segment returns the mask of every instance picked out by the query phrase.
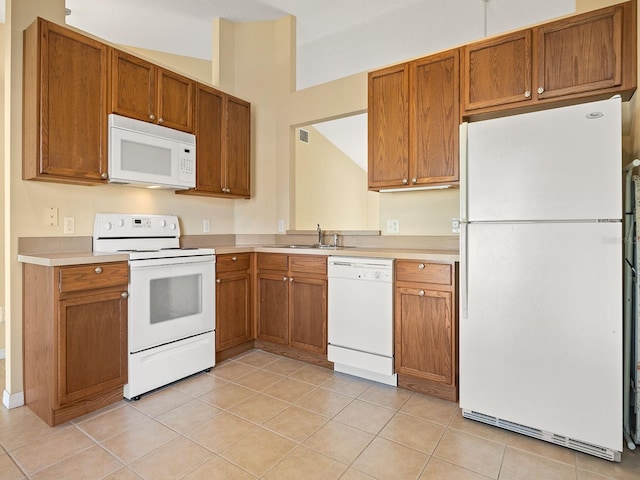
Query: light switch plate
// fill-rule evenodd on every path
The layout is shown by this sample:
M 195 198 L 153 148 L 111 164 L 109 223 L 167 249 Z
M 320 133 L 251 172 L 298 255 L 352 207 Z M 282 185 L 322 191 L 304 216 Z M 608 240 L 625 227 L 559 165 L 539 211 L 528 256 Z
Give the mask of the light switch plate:
M 44 225 L 49 226 L 58 226 L 58 207 L 45 207 L 44 214 Z

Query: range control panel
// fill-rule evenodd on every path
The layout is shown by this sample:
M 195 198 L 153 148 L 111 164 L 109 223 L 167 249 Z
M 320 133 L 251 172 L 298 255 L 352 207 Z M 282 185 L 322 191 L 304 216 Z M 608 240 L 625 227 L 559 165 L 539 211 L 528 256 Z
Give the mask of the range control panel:
M 94 223 L 94 239 L 107 238 L 129 238 L 148 237 L 156 238 L 160 237 L 169 238 L 180 238 L 180 230 L 178 217 L 174 215 L 163 215 L 105 214 L 100 213 L 96 215 Z

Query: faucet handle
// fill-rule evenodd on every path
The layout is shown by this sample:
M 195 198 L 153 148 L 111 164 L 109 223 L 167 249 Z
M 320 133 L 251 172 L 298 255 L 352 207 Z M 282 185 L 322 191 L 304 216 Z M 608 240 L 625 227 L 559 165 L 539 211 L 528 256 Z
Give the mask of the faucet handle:
M 338 246 L 338 233 L 333 233 L 333 246 L 336 247 Z

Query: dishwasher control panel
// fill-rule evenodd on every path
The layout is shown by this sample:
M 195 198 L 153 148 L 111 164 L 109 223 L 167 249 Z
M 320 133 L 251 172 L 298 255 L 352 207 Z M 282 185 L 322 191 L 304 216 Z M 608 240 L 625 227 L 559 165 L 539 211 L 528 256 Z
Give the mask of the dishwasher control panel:
M 391 283 L 394 279 L 393 270 L 393 259 L 379 258 L 339 257 L 330 257 L 328 261 L 328 278 L 339 278 L 360 280 L 367 281 L 375 281 Z

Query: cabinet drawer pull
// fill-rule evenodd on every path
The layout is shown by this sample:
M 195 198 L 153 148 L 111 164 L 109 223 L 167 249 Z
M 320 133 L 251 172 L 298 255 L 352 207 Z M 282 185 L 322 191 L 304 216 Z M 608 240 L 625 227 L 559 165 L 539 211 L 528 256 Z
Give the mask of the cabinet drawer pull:
M 106 172 L 102 172 L 104 173 L 100 173 L 102 174 L 100 175 L 102 179 L 106 179 L 108 178 L 108 174 Z
M 235 262 L 236 260 L 237 262 L 237 257 L 235 256 L 234 256 L 230 259 Z
M 419 296 L 422 297 L 425 295 L 425 291 L 423 290 L 419 290 L 418 293 Z
M 528 89 L 524 94 L 525 98 L 529 98 L 531 97 L 531 93 Z
M 423 270 L 425 268 L 425 264 L 424 263 L 420 263 L 418 266 L 418 269 Z
M 220 283 L 221 282 L 219 278 L 217 280 L 216 278 L 216 283 Z
M 127 299 L 129 295 L 128 292 L 122 292 L 121 295 L 122 298 Z
M 102 268 L 100 267 L 96 267 L 94 270 L 95 273 L 98 274 L 102 273 Z
M 538 94 L 540 94 L 544 93 L 544 89 L 543 87 L 539 87 L 537 90 Z

